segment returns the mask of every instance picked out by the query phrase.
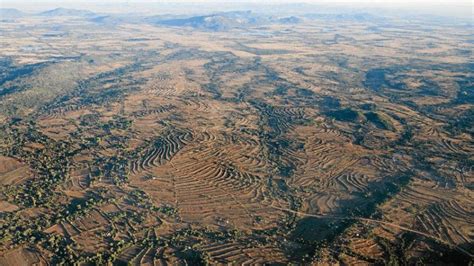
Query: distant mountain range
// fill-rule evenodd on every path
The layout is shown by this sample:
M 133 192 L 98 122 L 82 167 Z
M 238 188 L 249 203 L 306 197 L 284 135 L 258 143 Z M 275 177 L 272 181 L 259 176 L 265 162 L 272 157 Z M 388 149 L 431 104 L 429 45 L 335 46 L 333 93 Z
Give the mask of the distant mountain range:
M 26 14 L 19 10 L 11 8 L 0 8 L 0 19 L 9 19 L 22 17 Z
M 196 16 L 185 18 L 171 18 L 164 19 L 160 17 L 151 17 L 146 19 L 150 23 L 160 25 L 178 27 L 190 27 L 203 30 L 218 31 L 224 31 L 239 28 L 246 28 L 252 26 L 258 26 L 272 24 L 293 24 L 300 23 L 302 19 L 294 16 L 281 18 L 254 13 L 250 11 L 234 11 L 232 12 L 225 12 L 201 16 Z
M 91 11 L 87 10 L 70 9 L 64 8 L 58 8 L 38 13 L 26 13 L 14 8 L 0 8 L 0 19 L 10 19 L 23 17 L 28 16 L 44 16 L 48 17 L 65 16 L 72 16 L 88 18 L 92 18 L 98 16 L 97 14 Z
M 186 18 L 168 18 L 164 19 L 160 16 L 154 17 L 149 17 L 145 19 L 148 23 L 159 25 L 178 27 L 190 27 L 203 30 L 218 31 L 224 31 L 237 28 L 246 28 L 252 26 L 260 26 L 274 24 L 296 24 L 300 23 L 304 20 L 311 20 L 315 19 L 330 20 L 364 21 L 372 21 L 381 19 L 382 17 L 377 16 L 367 13 L 358 13 L 324 14 L 320 13 L 297 16 L 279 17 L 256 13 L 249 11 L 235 11 L 231 12 L 225 12 L 208 15 L 188 17 Z
M 47 16 L 51 17 L 58 16 L 69 16 L 88 17 L 94 17 L 98 15 L 93 12 L 88 10 L 66 9 L 68 8 L 56 8 L 56 9 L 45 11 L 38 14 L 38 15 L 43 16 Z
M 187 18 L 169 19 L 159 20 L 154 21 L 154 24 L 169 26 L 187 27 L 191 27 L 201 29 L 216 31 L 223 31 L 235 28 L 244 28 L 249 26 L 253 26 L 266 23 L 269 21 L 265 18 L 254 14 L 249 11 L 237 11 L 235 12 L 227 12 L 209 15 L 201 16 L 196 16 Z M 149 20 L 149 21 L 153 23 L 153 20 Z
M 81 17 L 94 23 L 106 25 L 115 25 L 125 23 L 149 23 L 147 24 L 175 27 L 189 27 L 201 30 L 212 31 L 227 31 L 227 30 L 275 24 L 286 24 L 290 25 L 300 23 L 304 20 L 337 20 L 366 21 L 379 19 L 381 18 L 368 13 L 344 13 L 326 14 L 320 13 L 281 17 L 281 16 L 256 13 L 249 11 L 238 11 L 222 12 L 206 15 L 192 16 L 188 17 L 177 15 L 144 16 L 136 14 L 98 14 L 88 10 L 84 10 L 63 8 L 58 8 L 35 14 L 30 14 L 24 13 L 16 9 L 4 8 L 0 8 L 0 19 L 13 19 L 31 15 L 36 16 L 54 17 L 61 16 L 68 16 Z

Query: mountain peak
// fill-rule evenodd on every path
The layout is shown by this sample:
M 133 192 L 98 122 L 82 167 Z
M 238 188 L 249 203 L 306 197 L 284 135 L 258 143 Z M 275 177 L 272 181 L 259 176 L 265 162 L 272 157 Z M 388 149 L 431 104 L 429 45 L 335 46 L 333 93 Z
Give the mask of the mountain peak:
M 16 18 L 24 16 L 26 14 L 21 11 L 17 9 L 11 8 L 0 8 L 0 19 L 5 19 Z
M 51 10 L 49 10 L 39 13 L 40 16 L 71 16 L 90 17 L 97 15 L 89 10 L 85 10 L 71 9 L 59 7 Z

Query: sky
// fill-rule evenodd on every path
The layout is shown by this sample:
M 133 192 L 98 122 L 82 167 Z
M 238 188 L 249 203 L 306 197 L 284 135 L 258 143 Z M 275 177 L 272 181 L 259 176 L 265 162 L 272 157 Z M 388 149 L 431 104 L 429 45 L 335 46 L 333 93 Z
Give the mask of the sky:
M 59 3 L 64 2 L 117 2 L 256 2 L 249 0 L 233 0 L 227 1 L 205 0 L 163 0 L 159 1 L 155 0 L 99 0 L 101 1 L 93 0 L 17 0 L 11 1 L 1 0 L 0 2 L 55 2 Z M 266 2 L 305 2 L 309 3 L 328 2 L 377 2 L 381 3 L 388 2 L 400 2 L 410 3 L 415 2 L 436 3 L 455 3 L 453 2 L 462 3 L 471 3 L 471 0 L 266 0 Z
M 428 5 L 438 4 L 451 5 L 460 5 L 473 6 L 473 0 L 258 0 L 260 1 L 242 0 L 219 1 L 213 0 L 99 0 L 101 1 L 93 0 L 0 0 L 0 5 L 23 4 L 57 3 L 57 4 L 80 3 L 94 3 L 98 2 L 107 3 L 118 3 L 116 2 L 125 3 L 187 3 L 191 2 L 202 3 L 214 3 L 218 2 L 223 3 L 229 2 L 240 3 L 317 3 L 357 3 L 378 4 L 376 5 L 385 4 L 394 5 L 392 4 L 407 5 L 419 4 Z
M 19 4 L 24 3 L 56 3 L 60 4 L 69 3 L 94 3 L 98 2 L 109 3 L 115 3 L 119 2 L 124 3 L 187 3 L 191 2 L 202 3 L 214 3 L 218 2 L 222 3 L 229 2 L 252 3 L 324 3 L 332 3 L 336 2 L 341 3 L 361 3 L 384 4 L 429 4 L 427 5 L 436 4 L 446 4 L 451 5 L 456 4 L 469 5 L 473 5 L 472 0 L 258 0 L 260 1 L 242 0 L 219 1 L 213 0 L 98 0 L 100 1 L 94 0 L 0 0 L 0 5 L 5 4 L 11 4 L 15 3 Z
M 347 3 L 351 4 L 358 3 L 382 5 L 392 5 L 396 4 L 401 5 L 456 5 L 473 6 L 473 0 L 257 0 L 259 1 L 251 0 L 231 0 L 227 1 L 209 0 L 0 0 L 0 6 L 28 4 L 54 3 L 60 5 L 75 3 L 95 3 L 99 2 L 104 3 L 127 3 L 131 4 L 148 3 L 191 3 L 189 2 L 197 3 L 269 3 L 267 4 L 275 3 L 311 3 L 315 4 L 320 3 Z

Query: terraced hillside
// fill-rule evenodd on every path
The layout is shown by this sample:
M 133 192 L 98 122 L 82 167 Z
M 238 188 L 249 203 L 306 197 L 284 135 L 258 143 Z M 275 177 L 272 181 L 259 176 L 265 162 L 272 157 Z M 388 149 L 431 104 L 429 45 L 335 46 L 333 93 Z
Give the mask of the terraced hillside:
M 192 19 L 157 21 L 147 18 L 96 17 L 93 12 L 60 10 L 61 15 L 21 15 L 0 24 L 0 265 L 99 264 L 109 262 L 118 265 L 277 264 L 331 264 L 450 263 L 463 266 L 473 261 L 474 223 L 474 160 L 472 30 L 467 25 L 356 17 L 307 16 L 303 18 L 253 19 L 257 15 L 243 12 L 212 16 L 216 21 Z M 229 24 L 243 16 L 247 19 L 239 27 Z M 225 26 L 214 25 L 224 16 Z

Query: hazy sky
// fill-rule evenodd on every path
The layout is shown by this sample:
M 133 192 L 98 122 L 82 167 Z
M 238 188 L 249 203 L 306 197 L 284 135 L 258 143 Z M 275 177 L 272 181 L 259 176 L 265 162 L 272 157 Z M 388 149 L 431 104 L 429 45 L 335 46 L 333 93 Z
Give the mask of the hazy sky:
M 0 4 L 25 3 L 56 3 L 60 4 L 63 3 L 86 2 L 95 3 L 99 2 L 114 3 L 120 2 L 125 3 L 183 3 L 195 2 L 216 3 L 218 2 L 223 3 L 235 2 L 246 3 L 313 3 L 332 3 L 336 2 L 343 3 L 366 3 L 389 4 L 412 4 L 416 3 L 429 4 L 459 4 L 472 5 L 472 0 L 261 0 L 257 1 L 243 0 L 218 1 L 214 0 L 143 0 L 98 0 L 100 1 L 92 0 L 0 0 Z

